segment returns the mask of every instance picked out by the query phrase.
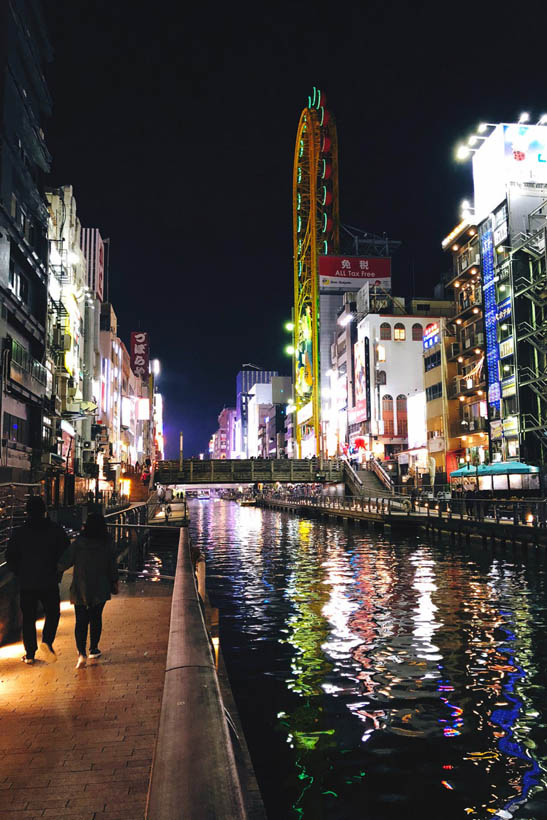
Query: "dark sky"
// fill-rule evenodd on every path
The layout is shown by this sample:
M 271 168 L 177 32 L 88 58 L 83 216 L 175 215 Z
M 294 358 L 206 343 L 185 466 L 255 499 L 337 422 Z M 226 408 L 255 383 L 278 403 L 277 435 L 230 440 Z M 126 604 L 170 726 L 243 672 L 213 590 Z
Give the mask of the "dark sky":
M 127 0 L 44 0 L 55 58 L 47 73 L 55 110 L 46 135 L 53 158 L 52 184 L 73 184 L 82 223 L 111 238 L 110 294 L 126 344 L 132 329 L 149 329 L 153 356 L 162 360 L 161 389 L 165 396 L 168 455 L 177 456 L 179 428 L 185 431 L 185 455 L 205 450 L 221 407 L 235 404 L 235 373 L 245 361 L 288 372 L 283 325 L 292 305 L 292 161 L 298 119 L 313 85 L 323 88 L 338 125 L 340 164 L 340 204 L 342 221 L 404 242 L 394 262 L 395 291 L 409 293 L 412 264 L 419 295 L 428 295 L 446 264 L 439 243 L 457 221 L 459 201 L 472 193 L 470 166 L 453 162 L 454 146 L 471 134 L 479 121 L 513 121 L 522 110 L 530 110 L 534 123 L 547 109 L 547 74 L 545 66 L 546 3 L 533 2 L 513 7 L 490 3 L 464 4 L 389 2 L 191 3 Z

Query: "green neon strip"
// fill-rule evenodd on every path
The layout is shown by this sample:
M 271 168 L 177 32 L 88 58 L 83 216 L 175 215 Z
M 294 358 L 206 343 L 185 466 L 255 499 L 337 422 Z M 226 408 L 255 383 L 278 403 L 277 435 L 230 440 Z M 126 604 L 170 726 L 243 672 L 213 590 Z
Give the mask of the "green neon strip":
M 299 192 L 297 195 L 297 210 L 300 210 L 301 206 L 301 195 Z
M 320 126 L 323 126 L 324 118 L 324 109 L 325 108 L 321 107 L 321 113 Z

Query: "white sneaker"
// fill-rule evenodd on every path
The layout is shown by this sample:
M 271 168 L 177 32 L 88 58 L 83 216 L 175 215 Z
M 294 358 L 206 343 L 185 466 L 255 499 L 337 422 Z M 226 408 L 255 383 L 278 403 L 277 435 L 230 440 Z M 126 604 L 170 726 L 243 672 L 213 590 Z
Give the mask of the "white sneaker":
M 78 655 L 78 660 L 76 664 L 76 669 L 78 669 L 86 667 L 86 660 L 87 660 L 85 655 Z
M 58 659 L 56 654 L 52 646 L 46 643 L 42 642 L 37 652 L 40 658 L 47 663 L 55 663 Z

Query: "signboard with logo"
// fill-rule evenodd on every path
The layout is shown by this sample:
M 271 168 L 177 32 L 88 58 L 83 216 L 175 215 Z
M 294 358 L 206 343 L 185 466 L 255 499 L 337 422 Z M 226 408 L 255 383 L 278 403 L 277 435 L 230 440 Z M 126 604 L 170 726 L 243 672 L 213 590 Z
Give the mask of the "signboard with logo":
M 515 416 L 510 416 L 503 420 L 502 425 L 503 432 L 504 436 L 518 436 L 518 418 Z
M 440 340 L 440 329 L 438 323 L 434 323 L 426 326 L 423 336 L 423 349 L 426 350 L 438 344 Z
M 499 343 L 499 354 L 500 358 L 504 358 L 513 354 L 514 352 L 514 341 L 513 337 L 511 337 Z
M 473 162 L 474 199 L 476 219 L 481 222 L 506 196 L 508 185 L 516 183 L 531 183 L 547 185 L 547 125 L 505 124 L 501 123 L 497 126 L 474 154 Z
M 511 302 L 511 297 L 507 297 L 498 305 L 498 309 L 497 318 L 498 322 L 502 322 L 510 316 L 512 311 Z
M 494 252 L 491 222 L 489 218 L 482 228 L 480 242 L 483 273 L 483 294 L 485 311 L 484 316 L 484 321 L 486 340 L 486 354 L 488 377 L 488 401 L 491 407 L 499 409 L 501 396 L 499 377 L 499 355 L 497 335 L 497 327 L 498 307 L 496 303 L 494 274 Z
M 136 377 L 147 378 L 149 371 L 149 334 L 146 332 L 131 332 L 131 368 Z
M 502 397 L 505 398 L 512 396 L 516 394 L 516 378 L 513 374 L 513 376 L 503 380 L 501 385 L 502 391 Z
M 384 290 L 391 290 L 391 258 L 378 257 L 326 256 L 319 256 L 319 286 L 321 291 L 337 291 L 342 292 L 359 290 L 367 282 L 372 287 L 376 286 Z
M 313 405 L 311 401 L 302 407 L 297 411 L 297 423 L 301 424 L 307 421 L 312 418 L 313 412 Z
M 359 421 L 367 420 L 367 372 L 365 358 L 365 351 L 364 340 L 360 339 L 354 345 L 355 388 L 355 405 L 352 424 Z

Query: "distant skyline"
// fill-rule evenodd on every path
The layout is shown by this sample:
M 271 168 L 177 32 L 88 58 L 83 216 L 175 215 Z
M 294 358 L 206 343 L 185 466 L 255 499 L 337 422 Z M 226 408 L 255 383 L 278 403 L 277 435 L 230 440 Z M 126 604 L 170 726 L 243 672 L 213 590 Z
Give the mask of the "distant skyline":
M 110 293 L 125 343 L 134 328 L 150 331 L 152 355 L 162 361 L 161 389 L 165 396 L 167 453 L 177 456 L 179 430 L 183 429 L 187 454 L 204 452 L 222 406 L 235 406 L 235 376 L 244 361 L 289 374 L 284 327 L 292 306 L 292 163 L 298 119 L 313 85 L 323 88 L 338 125 L 340 160 L 340 204 L 342 221 L 403 242 L 393 260 L 395 293 L 410 294 L 413 276 L 417 295 L 428 295 L 450 263 L 441 253 L 441 240 L 458 221 L 460 200 L 472 195 L 470 166 L 454 162 L 455 144 L 466 140 L 481 121 L 514 121 L 524 108 L 538 117 L 547 109 L 543 63 L 545 8 L 534 1 L 522 12 L 531 24 L 518 50 L 509 47 L 510 19 L 484 4 L 451 21 L 450 9 L 430 2 L 417 7 L 400 2 L 372 2 L 360 8 L 324 4 L 282 3 L 250 14 L 247 7 L 206 4 L 184 8 L 172 1 L 156 5 L 151 15 L 149 3 L 99 0 L 85 8 L 71 0 L 50 0 L 44 4 L 55 58 L 47 73 L 55 111 L 45 133 L 54 162 L 50 185 L 73 184 L 81 221 L 111 239 Z

